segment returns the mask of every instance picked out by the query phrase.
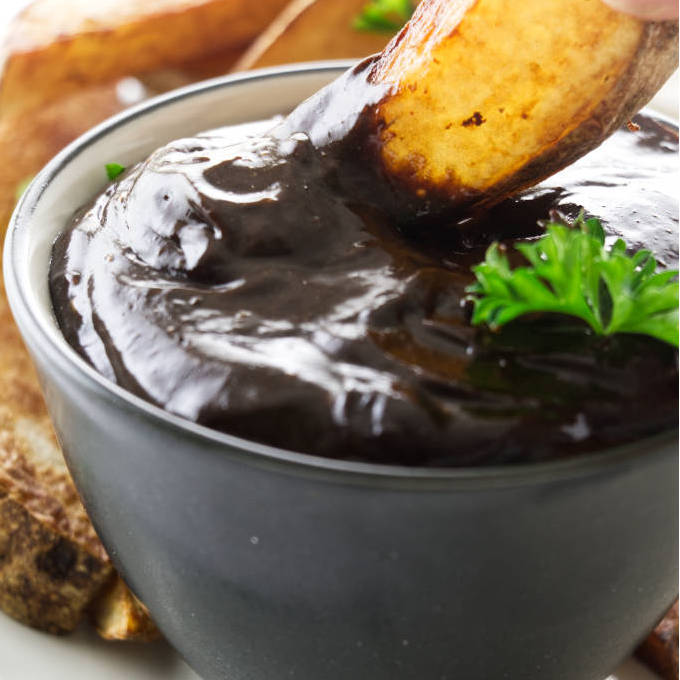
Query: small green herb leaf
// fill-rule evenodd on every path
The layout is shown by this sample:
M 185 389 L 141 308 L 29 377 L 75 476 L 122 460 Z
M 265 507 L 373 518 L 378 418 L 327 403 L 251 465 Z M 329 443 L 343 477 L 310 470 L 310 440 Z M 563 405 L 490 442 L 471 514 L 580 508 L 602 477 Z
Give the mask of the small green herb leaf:
M 371 0 L 354 19 L 353 26 L 357 31 L 392 32 L 399 30 L 410 18 L 414 10 L 412 0 Z
M 125 167 L 117 163 L 109 163 L 105 165 L 106 172 L 109 180 L 113 181 L 114 180 L 125 171 Z
M 467 288 L 468 299 L 474 302 L 472 321 L 473 325 L 486 324 L 493 330 L 525 314 L 546 312 L 564 314 L 581 318 L 590 325 L 597 334 L 630 333 L 646 334 L 678 347 L 678 270 L 657 272 L 657 264 L 650 252 L 644 249 L 628 255 L 625 241 L 619 239 L 609 248 L 605 248 L 605 235 L 601 223 L 595 219 L 585 220 L 581 214 L 571 227 L 554 222 L 547 224 L 546 234 L 535 242 L 518 244 L 516 248 L 531 266 L 511 268 L 508 258 L 496 242 L 490 246 L 483 262 L 473 267 L 477 281 Z

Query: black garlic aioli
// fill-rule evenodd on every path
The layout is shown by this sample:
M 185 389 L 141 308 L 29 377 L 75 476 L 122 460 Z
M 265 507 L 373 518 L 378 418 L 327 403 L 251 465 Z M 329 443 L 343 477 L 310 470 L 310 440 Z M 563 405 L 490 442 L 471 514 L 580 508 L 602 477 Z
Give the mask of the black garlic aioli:
M 518 320 L 497 333 L 470 326 L 464 290 L 472 281 L 471 266 L 482 260 L 489 241 L 499 239 L 508 244 L 541 235 L 539 223 L 554 209 L 573 219 L 581 209 L 601 219 L 610 238 L 623 237 L 634 247 L 649 247 L 663 266 L 677 266 L 677 132 L 650 117 L 638 116 L 639 131 L 621 130 L 591 154 L 542 184 L 471 219 L 429 213 L 424 220 L 402 220 L 391 191 L 370 174 L 370 149 L 356 145 L 347 129 L 327 144 L 281 125 L 268 135 L 272 122 L 218 131 L 171 143 L 129 171 L 80 212 L 54 245 L 50 284 L 55 313 L 67 341 L 104 376 L 166 410 L 224 432 L 295 451 L 342 459 L 421 466 L 483 465 L 552 459 L 629 441 L 677 426 L 677 359 L 675 349 L 651 338 L 629 335 L 598 337 L 577 320 L 552 316 Z

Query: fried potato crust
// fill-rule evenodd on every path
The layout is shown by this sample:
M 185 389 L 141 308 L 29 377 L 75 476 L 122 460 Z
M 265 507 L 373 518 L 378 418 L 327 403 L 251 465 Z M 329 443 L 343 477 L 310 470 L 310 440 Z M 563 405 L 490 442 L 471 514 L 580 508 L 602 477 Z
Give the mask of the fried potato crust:
M 78 624 L 91 600 L 114 573 L 109 558 L 96 535 L 81 503 L 57 444 L 41 394 L 37 377 L 15 326 L 0 281 L 0 609 L 25 624 L 54 633 L 67 633 Z

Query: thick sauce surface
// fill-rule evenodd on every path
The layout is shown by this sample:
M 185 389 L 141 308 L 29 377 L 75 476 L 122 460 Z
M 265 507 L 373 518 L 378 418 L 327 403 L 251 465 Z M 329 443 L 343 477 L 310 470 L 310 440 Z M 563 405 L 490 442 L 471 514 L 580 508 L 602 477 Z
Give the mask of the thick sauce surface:
M 581 322 L 563 317 L 520 319 L 496 334 L 469 326 L 464 289 L 472 280 L 470 266 L 482 260 L 489 240 L 531 238 L 542 233 L 537 224 L 555 208 L 573 219 L 581 208 L 601 219 L 610 237 L 621 236 L 634 247 L 648 246 L 665 266 L 677 267 L 677 132 L 639 116 L 640 132 L 621 130 L 594 152 L 541 185 L 496 207 L 472 224 L 399 226 L 369 199 L 371 186 L 359 170 L 351 180 L 365 189 L 352 193 L 331 155 L 311 144 L 306 136 L 243 138 L 244 129 L 229 129 L 171 143 L 131 170 L 77 215 L 55 245 L 50 284 L 55 313 L 67 339 L 98 371 L 136 394 L 179 415 L 231 434 L 302 452 L 337 458 L 425 466 L 481 465 L 562 457 L 629 440 L 677 426 L 677 356 L 672 347 L 642 336 L 595 337 Z M 260 135 L 267 123 L 250 129 Z

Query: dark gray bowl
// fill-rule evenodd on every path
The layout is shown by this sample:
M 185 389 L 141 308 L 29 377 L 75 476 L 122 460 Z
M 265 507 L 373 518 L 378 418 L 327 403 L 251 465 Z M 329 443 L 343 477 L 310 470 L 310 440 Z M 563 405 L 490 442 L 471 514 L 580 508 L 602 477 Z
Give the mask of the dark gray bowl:
M 553 463 L 478 469 L 412 469 L 330 461 L 267 447 L 214 432 L 175 417 L 119 389 L 86 365 L 64 341 L 51 314 L 47 285 L 49 247 L 71 213 L 104 185 L 104 162 L 131 163 L 172 138 L 222 124 L 263 117 L 287 109 L 341 71 L 342 65 L 330 63 L 271 70 L 216 80 L 174 93 L 114 118 L 76 141 L 41 171 L 16 209 L 5 248 L 6 287 L 15 316 L 41 375 L 48 405 L 72 472 L 99 534 L 131 587 L 147 603 L 164 634 L 198 672 L 209 679 L 409 680 L 596 680 L 606 675 L 628 654 L 674 599 L 677 589 L 677 437 L 672 432 L 592 456 Z

